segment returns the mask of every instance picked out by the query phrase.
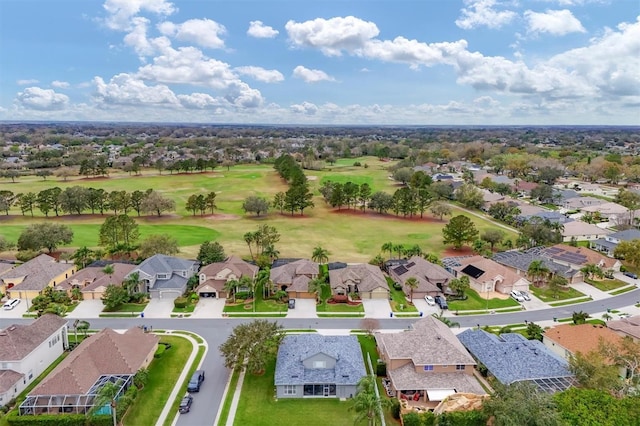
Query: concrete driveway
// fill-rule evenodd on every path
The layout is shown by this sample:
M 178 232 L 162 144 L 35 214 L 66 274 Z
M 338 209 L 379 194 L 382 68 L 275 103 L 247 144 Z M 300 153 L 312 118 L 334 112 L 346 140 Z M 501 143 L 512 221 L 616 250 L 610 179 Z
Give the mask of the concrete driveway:
M 218 299 L 214 298 L 203 298 L 201 297 L 194 311 L 191 315 L 191 318 L 222 318 L 222 314 L 224 307 L 226 299 L 222 298 Z
M 104 308 L 104 305 L 101 300 L 84 300 L 70 313 L 67 316 L 67 318 L 98 318 L 100 314 Z
M 295 299 L 295 309 L 289 309 L 287 313 L 287 318 L 317 318 L 316 309 L 316 303 L 315 299 Z
M 430 315 L 434 313 L 439 313 L 440 311 L 439 307 L 436 305 L 430 306 L 432 305 L 428 305 L 426 301 L 422 298 L 414 298 L 413 302 L 415 307 L 419 312 L 423 312 L 423 315 Z
M 388 299 L 363 299 L 362 301 L 364 308 L 365 314 L 365 318 L 390 318 L 390 314 L 392 311 Z
M 170 318 L 172 311 L 174 307 L 174 299 L 151 299 L 149 303 L 146 307 L 144 311 L 144 318 Z
M 26 299 L 21 299 L 20 303 L 10 310 L 4 310 L 2 306 L 6 301 L 6 300 L 0 303 L 0 318 L 23 318 L 23 314 L 27 313 L 27 307 L 31 305 L 31 301 L 27 301 Z

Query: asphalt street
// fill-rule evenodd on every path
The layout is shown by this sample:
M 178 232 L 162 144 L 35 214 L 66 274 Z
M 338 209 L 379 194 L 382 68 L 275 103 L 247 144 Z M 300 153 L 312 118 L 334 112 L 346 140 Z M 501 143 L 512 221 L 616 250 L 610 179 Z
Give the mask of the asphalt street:
M 209 350 L 203 362 L 206 378 L 200 393 L 194 395 L 194 405 L 190 413 L 179 416 L 177 426 L 212 426 L 222 401 L 223 393 L 230 373 L 224 366 L 218 348 L 230 334 L 234 326 L 253 319 L 193 319 L 187 318 L 181 319 L 117 318 L 92 318 L 88 320 L 92 329 L 112 328 L 117 329 L 125 329 L 141 325 L 150 325 L 157 330 L 186 330 L 199 334 L 208 342 Z M 592 314 L 636 304 L 640 301 L 640 288 L 620 295 L 601 300 L 555 308 L 488 315 L 452 316 L 454 320 L 464 327 L 521 323 L 525 320 L 539 322 L 568 317 L 575 311 L 582 311 Z M 361 318 L 339 318 L 283 318 L 276 320 L 287 329 L 321 329 L 325 330 L 336 329 L 342 330 L 360 329 Z M 418 319 L 378 318 L 380 329 L 405 329 Z M 29 319 L 21 319 L 1 318 L 0 323 L 1 328 L 17 323 L 29 322 Z

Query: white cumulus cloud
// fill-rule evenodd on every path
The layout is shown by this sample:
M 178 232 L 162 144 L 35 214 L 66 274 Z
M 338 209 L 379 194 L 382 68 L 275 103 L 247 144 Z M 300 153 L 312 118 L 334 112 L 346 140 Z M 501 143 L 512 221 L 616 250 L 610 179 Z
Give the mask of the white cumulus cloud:
M 100 77 L 95 77 L 94 82 L 96 89 L 94 97 L 97 101 L 107 104 L 124 105 L 141 105 L 148 104 L 161 106 L 162 105 L 178 105 L 179 101 L 173 92 L 169 87 L 160 84 L 152 86 L 147 85 L 144 81 L 132 75 L 126 73 L 122 73 L 115 76 L 107 83 Z
M 461 10 L 461 17 L 455 21 L 456 25 L 463 29 L 472 29 L 483 26 L 494 29 L 497 29 L 511 22 L 517 15 L 515 12 L 508 10 L 496 10 L 497 0 L 465 0 L 466 7 Z
M 64 89 L 68 88 L 70 85 L 68 82 L 55 80 L 51 84 L 52 87 Z
M 276 70 L 268 70 L 261 67 L 253 66 L 243 66 L 241 67 L 236 67 L 235 70 L 240 74 L 249 76 L 258 81 L 269 83 L 274 83 L 279 82 L 284 80 L 283 74 Z
M 308 83 L 314 83 L 322 81 L 335 81 L 335 79 L 323 71 L 315 69 L 309 69 L 303 66 L 297 66 L 293 71 L 293 76 L 301 79 Z
M 209 19 L 190 19 L 180 24 L 176 24 L 171 22 L 164 22 L 158 25 L 159 30 L 163 35 L 174 37 L 181 41 L 195 43 L 200 46 L 210 48 L 224 48 L 225 43 L 221 37 L 225 35 L 227 31 L 225 26 Z
M 164 16 L 172 15 L 177 10 L 171 2 L 164 0 L 106 0 L 103 7 L 108 14 L 105 22 L 108 27 L 115 30 L 126 31 L 131 30 L 131 19 L 141 12 L 145 11 Z
M 580 21 L 567 9 L 561 10 L 548 10 L 543 13 L 534 12 L 530 10 L 524 11 L 524 16 L 527 22 L 528 30 L 529 33 L 548 33 L 553 35 L 560 36 L 575 32 L 586 32 Z
M 288 21 L 285 26 L 291 43 L 294 47 L 311 47 L 320 49 L 326 56 L 340 56 L 343 51 L 351 53 L 360 49 L 370 40 L 380 33 L 375 23 L 362 20 L 352 16 L 327 19 L 318 18 L 314 20 L 302 22 Z
M 319 108 L 315 104 L 305 101 L 301 104 L 294 104 L 290 106 L 290 110 L 295 114 L 314 115 L 318 112 Z
M 44 89 L 37 87 L 29 87 L 18 93 L 16 99 L 17 103 L 24 108 L 43 111 L 58 110 L 64 109 L 69 103 L 69 97 L 63 94 L 57 93 L 51 89 Z
M 255 21 L 251 21 L 247 33 L 250 36 L 257 38 L 273 38 L 277 36 L 280 32 L 269 26 L 264 24 L 262 21 L 257 20 Z

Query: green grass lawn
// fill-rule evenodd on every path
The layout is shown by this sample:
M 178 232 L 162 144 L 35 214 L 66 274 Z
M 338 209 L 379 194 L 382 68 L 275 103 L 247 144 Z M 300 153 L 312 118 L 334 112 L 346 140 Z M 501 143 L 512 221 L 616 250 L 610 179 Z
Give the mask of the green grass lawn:
M 617 289 L 623 287 L 630 285 L 623 281 L 616 279 L 602 279 L 604 280 L 589 279 L 585 278 L 584 281 L 602 291 L 606 292 Z
M 304 171 L 310 178 L 310 188 L 314 193 L 315 208 L 306 210 L 304 216 L 270 212 L 267 216 L 258 218 L 244 214 L 241 205 L 248 195 L 259 195 L 271 200 L 277 192 L 287 190 L 287 186 L 270 165 L 237 165 L 228 170 L 218 168 L 214 173 L 168 174 L 158 175 L 156 170 L 145 170 L 142 176 L 130 177 L 126 174 L 115 174 L 107 179 L 74 179 L 64 182 L 27 177 L 21 178 L 15 183 L 0 181 L 0 190 L 8 189 L 16 193 L 34 192 L 55 186 L 63 188 L 76 185 L 113 190 L 142 190 L 152 187 L 162 191 L 164 195 L 176 201 L 177 211 L 159 218 L 152 217 L 135 218 L 140 227 L 141 240 L 151 234 L 168 233 L 178 239 L 181 257 L 196 257 L 201 242 L 214 239 L 224 246 L 226 253 L 249 257 L 249 250 L 243 238 L 245 233 L 256 229 L 258 225 L 267 224 L 276 228 L 282 236 L 276 245 L 281 257 L 309 257 L 317 245 L 330 249 L 330 261 L 366 262 L 379 253 L 383 243 L 390 241 L 396 244 L 419 245 L 426 251 L 440 255 L 447 249 L 442 242 L 442 229 L 448 220 L 439 221 L 426 214 L 424 219 L 411 219 L 360 211 L 335 210 L 326 204 L 318 192 L 322 179 L 329 177 L 342 180 L 369 182 L 373 191 L 394 192 L 399 186 L 388 178 L 388 168 L 395 162 L 380 162 L 375 156 L 340 160 L 336 164 L 321 171 Z M 98 243 L 98 229 L 106 218 L 85 214 L 78 217 L 66 216 L 49 220 L 69 225 L 74 231 L 74 241 L 69 245 L 70 249 L 82 246 L 96 247 Z M 216 191 L 218 208 L 213 216 L 194 216 L 184 208 L 187 198 L 196 193 L 206 193 Z M 17 208 L 12 208 L 9 218 L 3 218 L 0 234 L 14 242 L 27 224 L 46 219 L 37 211 L 36 217 L 22 216 Z M 481 218 L 469 216 L 481 233 L 496 226 Z M 355 161 L 368 164 L 368 168 L 352 166 Z M 454 207 L 453 215 L 464 213 Z
M 287 312 L 288 308 L 287 304 L 273 300 L 268 299 L 266 300 L 262 300 L 258 299 L 260 300 L 256 300 L 255 307 L 255 312 Z M 246 302 L 248 303 L 229 304 L 225 304 L 223 312 L 233 312 L 250 313 L 254 312 L 254 306 L 253 302 Z
M 161 224 L 153 225 L 139 224 L 140 240 L 144 239 L 150 235 L 159 234 L 168 234 L 177 239 L 179 246 L 200 245 L 203 241 L 218 239 L 219 233 L 213 229 L 199 226 L 172 224 Z M 92 224 L 80 223 L 63 223 L 71 228 L 74 234 L 73 241 L 66 247 L 97 247 L 99 244 L 99 232 L 101 224 L 104 220 L 103 218 L 99 223 Z M 0 229 L 0 235 L 11 241 L 17 241 L 20 234 L 29 224 L 26 223 L 21 225 L 10 225 L 4 224 Z M 64 221 L 57 219 L 59 224 Z M 43 219 L 39 219 L 38 222 L 43 222 Z
M 482 310 L 491 309 L 514 307 L 518 307 L 520 304 L 511 298 L 504 299 L 494 298 L 489 299 L 487 305 L 487 299 L 478 294 L 474 289 L 468 289 L 465 293 L 467 300 L 454 300 L 448 301 L 449 310 L 453 311 L 460 310 L 458 311 L 471 310 Z
M 558 292 L 557 298 L 549 289 L 545 287 L 541 288 L 530 286 L 530 292 L 544 302 L 552 302 L 575 298 L 586 297 L 586 295 L 577 290 L 573 288 L 569 287 Z
M 107 313 L 112 312 L 133 313 L 137 312 L 138 313 L 144 311 L 148 303 L 149 302 L 144 302 L 146 303 L 139 303 L 141 304 L 133 303 L 125 303 L 121 305 L 116 309 L 112 311 L 108 311 L 104 309 L 103 308 L 103 312 Z
M 172 336 L 161 336 L 161 342 L 171 343 L 172 347 L 159 358 L 153 360 L 149 367 L 148 382 L 138 395 L 135 402 L 129 409 L 123 420 L 124 426 L 152 425 L 156 422 L 162 410 L 167 403 L 170 394 L 192 351 L 192 346 L 190 342 L 182 337 Z
M 390 304 L 391 308 L 393 312 L 417 312 L 417 308 L 413 305 L 408 303 L 406 296 L 402 290 L 396 290 L 393 286 L 393 280 L 387 275 L 386 280 L 389 286 L 391 299 Z
M 303 399 L 274 399 L 274 380 L 275 358 L 267 366 L 265 374 L 258 376 L 246 373 L 234 425 L 242 426 L 246 425 L 257 426 L 290 425 L 324 426 L 328 425 L 337 426 L 349 426 L 354 425 L 355 412 L 349 410 L 350 403 L 333 398 Z M 354 426 L 363 426 L 367 423 L 363 422 Z
M 615 295 L 622 294 L 636 289 L 636 286 L 628 286 L 630 287 L 622 288 L 611 292 L 608 294 Z
M 231 374 L 230 380 L 228 388 L 228 392 L 225 396 L 225 399 L 222 406 L 220 410 L 219 420 L 217 424 L 219 426 L 226 426 L 227 421 L 231 405 L 239 377 L 240 373 L 237 369 L 234 369 Z
M 588 302 L 592 300 L 590 297 L 583 297 L 585 298 L 573 299 L 568 301 L 560 302 L 550 302 L 550 305 L 554 307 L 565 306 L 575 304 Z
M 345 303 L 337 303 L 333 304 L 327 303 L 322 303 L 317 305 L 317 312 L 353 312 L 355 313 L 360 312 L 364 312 L 364 308 L 362 303 L 358 305 L 349 305 Z
M 196 305 L 194 304 L 188 304 L 186 307 L 182 308 L 180 308 L 174 307 L 172 311 L 174 313 L 192 313 L 195 309 Z

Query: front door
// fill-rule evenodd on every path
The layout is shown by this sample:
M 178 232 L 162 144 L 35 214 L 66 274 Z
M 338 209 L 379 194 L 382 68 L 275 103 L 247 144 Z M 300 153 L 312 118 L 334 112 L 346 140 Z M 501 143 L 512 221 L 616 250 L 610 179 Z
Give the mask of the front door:
M 323 395 L 324 397 L 328 397 L 329 395 L 329 388 L 330 388 L 328 384 L 325 384 L 323 388 Z

